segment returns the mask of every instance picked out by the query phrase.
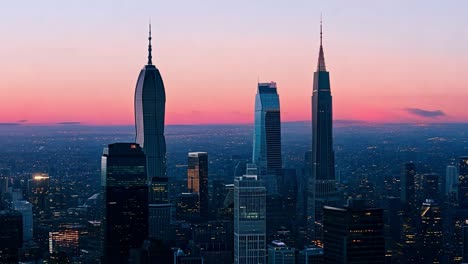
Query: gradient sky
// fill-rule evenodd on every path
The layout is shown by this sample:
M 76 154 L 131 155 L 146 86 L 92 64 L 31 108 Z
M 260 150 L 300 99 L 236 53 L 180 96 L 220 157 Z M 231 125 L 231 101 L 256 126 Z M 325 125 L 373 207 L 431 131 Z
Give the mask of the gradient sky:
M 133 99 L 136 80 L 147 59 L 147 25 L 150 17 L 153 25 L 153 61 L 161 72 L 167 93 L 166 124 L 237 123 L 252 123 L 257 82 L 277 81 L 281 104 L 283 121 L 310 120 L 312 81 L 318 56 L 320 12 L 324 20 L 324 48 L 327 67 L 331 74 L 331 83 L 334 102 L 334 118 L 383 122 L 453 122 L 468 121 L 468 5 L 468 1 L 316 1 L 248 0 L 226 1 L 213 0 L 157 1 L 118 1 L 114 0 L 46 1 L 3 1 L 0 5 L 0 122 L 15 122 L 26 119 L 28 123 L 49 123 L 73 121 L 89 124 L 133 124 Z

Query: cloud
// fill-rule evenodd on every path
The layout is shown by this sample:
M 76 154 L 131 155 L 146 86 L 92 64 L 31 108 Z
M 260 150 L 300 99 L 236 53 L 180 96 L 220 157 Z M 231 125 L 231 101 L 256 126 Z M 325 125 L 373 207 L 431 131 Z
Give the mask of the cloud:
M 407 113 L 421 117 L 430 118 L 437 118 L 442 116 L 446 116 L 446 114 L 441 110 L 433 110 L 435 111 L 421 109 L 419 108 L 406 108 L 405 110 Z
M 59 122 L 55 124 L 59 125 L 79 125 L 82 123 L 80 122 Z
M 16 122 L 21 123 L 25 123 L 29 121 L 25 119 L 21 119 L 23 120 L 19 120 Z
M 0 123 L 0 126 L 18 126 L 21 124 L 17 123 Z

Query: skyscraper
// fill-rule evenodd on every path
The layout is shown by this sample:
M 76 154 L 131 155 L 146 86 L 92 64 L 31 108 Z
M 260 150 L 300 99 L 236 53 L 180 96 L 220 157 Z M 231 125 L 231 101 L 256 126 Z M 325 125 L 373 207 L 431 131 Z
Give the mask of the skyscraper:
M 275 240 L 268 245 L 268 264 L 295 264 L 295 249 L 287 246 L 286 244 L 281 241 Z
M 33 219 L 32 206 L 29 202 L 21 200 L 22 201 L 13 201 L 12 204 L 12 208 L 16 211 L 20 212 L 22 214 L 23 220 L 23 242 L 25 242 L 30 241 L 33 237 Z
M 459 158 L 459 171 L 458 192 L 458 200 L 460 207 L 464 208 L 468 208 L 468 156 L 464 156 Z
M 419 260 L 423 263 L 438 263 L 442 260 L 443 248 L 443 224 L 441 210 L 440 206 L 433 200 L 427 198 L 421 207 L 421 242 L 419 253 L 420 253 Z
M 439 199 L 439 175 L 434 173 L 429 173 L 431 174 L 424 174 L 423 177 L 423 199 L 429 199 L 438 201 Z
M 311 239 L 320 238 L 320 232 L 316 234 L 316 224 L 317 222 L 321 222 L 322 216 L 322 206 L 332 201 L 337 200 L 337 193 L 335 175 L 334 155 L 333 144 L 333 133 L 332 98 L 331 94 L 329 73 L 326 69 L 322 41 L 322 24 L 320 27 L 320 44 L 317 70 L 314 74 L 314 79 L 312 101 L 312 146 L 311 175 L 308 180 L 307 221 L 308 233 Z
M 200 217 L 204 219 L 208 218 L 209 208 L 208 181 L 208 154 L 205 152 L 189 152 L 188 155 L 187 185 L 190 192 L 198 193 L 199 201 L 199 209 Z
M 445 195 L 449 195 L 450 196 L 451 194 L 456 192 L 458 183 L 458 172 L 456 166 L 452 165 L 448 165 L 446 168 L 446 176 Z
M 19 263 L 19 249 L 22 245 L 22 240 L 23 236 L 22 232 L 23 228 L 22 221 L 22 217 L 21 213 L 14 211 L 4 210 L 0 212 L 0 263 Z
M 246 175 L 238 177 L 234 180 L 234 264 L 249 264 L 249 263 L 264 264 L 266 260 L 266 212 L 265 214 L 266 202 L 265 198 L 266 193 L 265 188 L 255 175 Z
M 404 171 L 402 175 L 400 183 L 401 185 L 401 196 L 400 194 L 401 203 L 406 206 L 411 207 L 415 206 L 415 179 L 416 175 L 415 164 L 412 162 L 404 164 Z
M 140 248 L 143 242 L 148 236 L 148 187 L 146 173 L 146 160 L 145 155 L 139 145 L 134 143 L 115 143 L 108 146 L 104 151 L 102 158 L 102 183 L 104 194 L 105 209 L 104 226 L 104 259 L 105 263 L 127 263 L 130 250 Z
M 48 173 L 38 173 L 33 175 L 31 179 L 29 179 L 28 184 L 28 197 L 29 201 L 33 206 L 33 211 L 36 216 L 41 216 L 46 213 L 48 206 L 48 200 L 50 188 L 50 179 Z
M 166 145 L 164 133 L 165 115 L 165 103 L 166 99 L 164 85 L 159 71 L 152 62 L 151 29 L 150 24 L 148 54 L 148 63 L 141 71 L 138 78 L 136 86 L 134 102 L 135 112 L 136 134 L 136 141 L 143 149 L 145 153 L 147 161 L 147 173 L 149 180 L 153 177 L 166 177 Z
M 266 187 L 267 193 L 277 193 L 282 185 L 283 178 L 281 148 L 281 129 L 280 106 L 276 83 L 273 82 L 269 83 L 258 83 L 258 88 L 256 96 L 255 105 L 254 137 L 253 142 L 253 161 L 257 166 L 259 179 L 263 181 Z
M 385 246 L 384 231 L 383 210 L 378 208 L 371 208 L 366 206 L 364 200 L 350 200 L 347 207 L 334 207 L 324 206 L 324 256 L 326 264 L 352 264 L 354 263 L 385 264 Z

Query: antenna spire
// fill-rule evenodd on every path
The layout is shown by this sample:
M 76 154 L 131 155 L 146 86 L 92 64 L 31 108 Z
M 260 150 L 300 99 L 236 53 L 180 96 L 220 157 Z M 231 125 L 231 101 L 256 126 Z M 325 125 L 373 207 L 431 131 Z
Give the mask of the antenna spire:
M 148 65 L 152 65 L 152 47 L 151 42 L 152 38 L 151 33 L 151 21 L 149 24 L 149 35 L 148 39 L 149 43 L 148 50 Z
M 322 41 L 323 37 L 322 24 L 322 16 L 321 14 L 320 27 L 320 42 L 319 55 L 317 67 L 317 71 L 320 72 L 325 72 L 326 70 L 324 54 L 323 50 Z
M 322 29 L 322 15 L 321 13 L 320 28 L 320 46 L 322 46 L 322 34 L 323 36 Z

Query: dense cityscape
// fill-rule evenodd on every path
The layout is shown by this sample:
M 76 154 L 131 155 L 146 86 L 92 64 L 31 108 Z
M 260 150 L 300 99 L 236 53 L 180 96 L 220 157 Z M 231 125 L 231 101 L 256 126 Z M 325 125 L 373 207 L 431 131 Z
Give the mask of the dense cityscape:
M 332 120 L 333 71 L 327 72 L 321 26 L 318 60 L 311 92 L 312 122 L 281 122 L 280 94 L 282 85 L 274 82 L 257 82 L 253 125 L 165 125 L 166 92 L 163 82 L 164 77 L 153 63 L 150 25 L 147 62 L 137 78 L 134 101 L 135 126 L 88 126 L 75 123 L 38 126 L 16 123 L 2 123 L 0 129 L 0 263 L 234 263 L 238 264 L 269 263 L 273 264 L 350 263 L 468 263 L 468 124 L 435 124 L 377 124 L 347 120 Z

